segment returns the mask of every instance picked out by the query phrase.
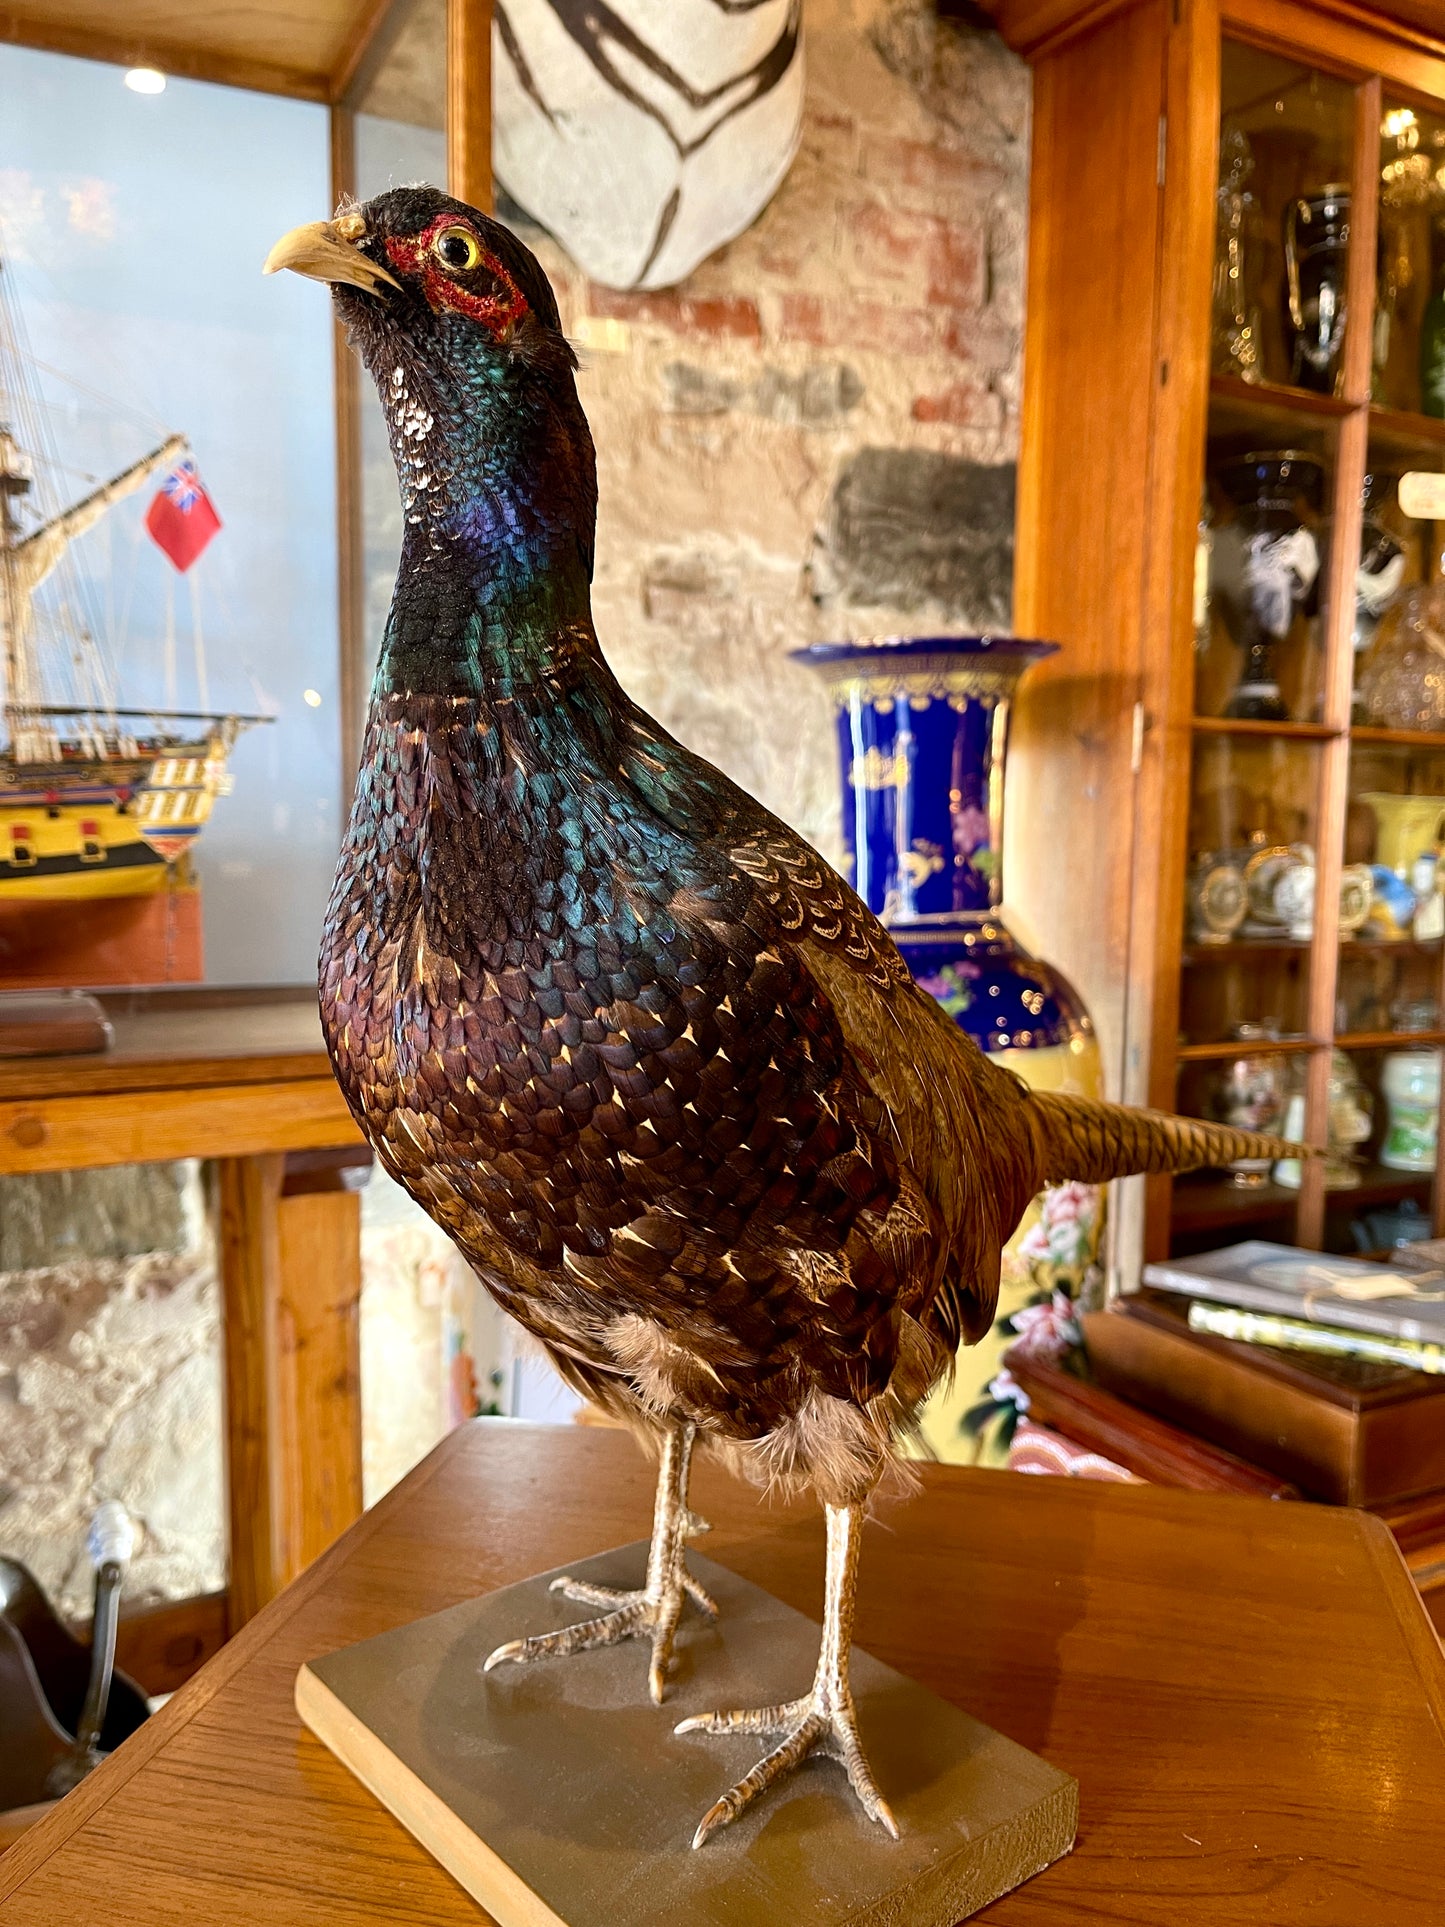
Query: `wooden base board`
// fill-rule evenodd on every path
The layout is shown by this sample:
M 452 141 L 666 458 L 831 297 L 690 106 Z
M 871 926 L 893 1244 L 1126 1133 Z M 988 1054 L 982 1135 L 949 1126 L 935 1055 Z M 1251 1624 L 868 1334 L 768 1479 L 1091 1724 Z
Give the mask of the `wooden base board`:
M 863 1816 L 835 1761 L 814 1758 L 696 1852 L 689 1843 L 700 1814 L 768 1749 L 766 1740 L 674 1735 L 674 1723 L 691 1712 L 774 1703 L 805 1691 L 816 1660 L 819 1626 L 757 1587 L 692 1552 L 689 1563 L 722 1609 L 715 1624 L 686 1607 L 666 1706 L 653 1707 L 646 1692 L 647 1644 L 634 1640 L 567 1659 L 481 1672 L 484 1657 L 504 1640 L 588 1617 L 589 1609 L 550 1592 L 547 1573 L 309 1663 L 298 1674 L 295 1703 L 304 1722 L 504 1927 L 653 1927 L 662 1920 L 714 1927 L 785 1921 L 789 1927 L 952 1927 L 1068 1852 L 1075 1840 L 1079 1789 L 1072 1779 L 855 1647 L 853 1677 L 862 1740 L 902 1832 L 896 1844 Z M 643 1541 L 572 1565 L 573 1575 L 616 1587 L 641 1584 L 648 1549 Z

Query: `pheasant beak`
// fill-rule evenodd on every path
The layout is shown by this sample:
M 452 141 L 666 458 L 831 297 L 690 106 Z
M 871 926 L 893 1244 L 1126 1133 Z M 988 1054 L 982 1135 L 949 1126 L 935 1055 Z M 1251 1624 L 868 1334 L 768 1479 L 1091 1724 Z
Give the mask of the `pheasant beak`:
M 289 231 L 273 246 L 262 268 L 266 275 L 285 269 L 328 283 L 354 286 L 377 294 L 383 284 L 400 290 L 400 283 L 382 266 L 360 251 L 357 245 L 366 235 L 363 216 L 353 210 L 332 220 L 309 223 Z

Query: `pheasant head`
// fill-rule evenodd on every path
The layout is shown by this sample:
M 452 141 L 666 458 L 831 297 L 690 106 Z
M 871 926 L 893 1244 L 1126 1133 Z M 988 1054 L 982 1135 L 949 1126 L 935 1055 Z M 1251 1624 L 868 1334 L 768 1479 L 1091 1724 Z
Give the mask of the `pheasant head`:
M 337 313 L 375 382 L 386 420 L 406 517 L 400 582 L 422 597 L 444 585 L 451 601 L 467 600 L 516 646 L 587 616 L 596 508 L 595 458 L 575 386 L 575 361 L 548 278 L 528 248 L 503 225 L 431 187 L 399 188 L 283 236 L 264 264 L 267 273 L 285 268 L 331 284 Z

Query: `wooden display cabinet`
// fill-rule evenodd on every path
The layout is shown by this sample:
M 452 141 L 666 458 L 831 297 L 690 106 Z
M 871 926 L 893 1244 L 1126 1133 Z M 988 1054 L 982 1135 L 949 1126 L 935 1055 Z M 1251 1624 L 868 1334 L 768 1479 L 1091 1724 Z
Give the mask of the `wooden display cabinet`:
M 1142 1259 L 1260 1236 L 1343 1250 L 1355 1247 L 1354 1221 L 1412 1200 L 1445 1229 L 1442 1171 L 1406 1172 L 1378 1161 L 1387 1112 L 1379 1081 L 1391 1051 L 1445 1045 L 1445 943 L 1348 932 L 1324 909 L 1378 852 L 1373 793 L 1445 797 L 1445 731 L 1385 726 L 1359 706 L 1356 682 L 1376 613 L 1359 602 L 1361 567 L 1388 569 L 1369 589 L 1404 591 L 1441 576 L 1445 525 L 1401 515 L 1398 476 L 1445 472 L 1445 421 L 1422 412 L 1421 336 L 1445 320 L 1428 307 L 1445 274 L 1445 8 L 1435 0 L 1091 0 L 1002 0 L 999 26 L 1035 66 L 1035 118 L 1015 628 L 1065 645 L 1021 692 L 1011 752 L 1010 877 L 1027 880 L 1016 909 L 1041 950 L 1068 969 L 1096 1017 L 1111 1089 L 1130 1101 L 1210 1115 L 1225 1066 L 1243 1054 L 1283 1061 L 1304 1099 L 1306 1137 L 1324 1143 L 1333 1055 L 1343 1051 L 1374 1100 L 1374 1121 L 1348 1189 L 1311 1162 L 1297 1187 L 1212 1173 L 1126 1185 L 1115 1211 L 1115 1278 L 1131 1281 Z M 1241 870 L 1252 852 L 1297 843 L 1314 851 L 1316 916 L 1284 926 L 1252 920 L 1222 942 L 1190 924 L 1190 873 L 1203 854 Z M 1334 353 L 1301 354 L 1286 303 L 1285 210 L 1295 205 L 1295 232 L 1335 241 L 1329 286 L 1345 309 Z M 1294 598 L 1272 626 L 1277 703 L 1250 676 L 1240 556 L 1284 532 Z M 1221 171 L 1244 155 L 1253 207 L 1234 206 L 1256 294 L 1243 356 L 1227 322 L 1239 282 L 1214 290 Z M 1239 1025 L 1272 1025 L 1276 1035 L 1241 1044 Z M 1254 497 L 1231 469 L 1249 454 Z

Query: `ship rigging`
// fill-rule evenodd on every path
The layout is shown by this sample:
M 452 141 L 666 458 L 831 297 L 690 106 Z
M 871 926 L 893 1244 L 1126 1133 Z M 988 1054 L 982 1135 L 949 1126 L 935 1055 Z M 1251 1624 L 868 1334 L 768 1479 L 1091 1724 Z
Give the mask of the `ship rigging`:
M 176 467 L 187 451 L 185 437 L 170 434 L 142 457 L 67 506 L 60 506 L 56 460 L 4 258 L 0 252 L 0 907 L 143 894 L 162 889 L 184 868 L 217 798 L 228 790 L 227 760 L 240 730 L 271 718 L 207 710 L 197 633 L 201 710 L 126 706 L 118 692 L 118 673 L 84 609 L 94 593 L 76 566 L 70 547 L 123 499 Z

